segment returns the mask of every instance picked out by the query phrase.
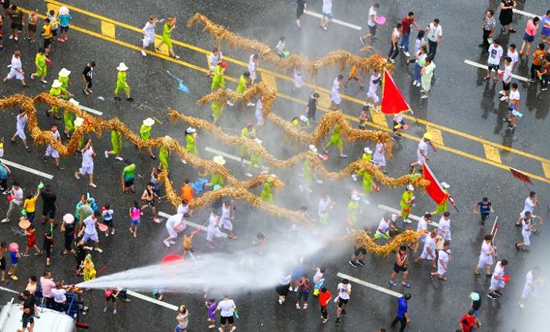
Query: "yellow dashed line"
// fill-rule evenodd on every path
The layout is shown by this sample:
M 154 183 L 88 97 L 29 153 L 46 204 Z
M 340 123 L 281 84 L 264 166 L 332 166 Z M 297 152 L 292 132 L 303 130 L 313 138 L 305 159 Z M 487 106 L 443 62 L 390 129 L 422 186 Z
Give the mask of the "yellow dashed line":
M 371 112 L 371 117 L 373 122 L 379 125 L 386 127 L 388 126 L 385 114 L 381 113 L 382 112 L 377 112 L 372 109 L 371 108 L 370 114 Z
M 101 32 L 103 35 L 113 39 L 116 39 L 115 32 L 115 25 L 111 23 L 103 21 L 101 21 Z
M 427 126 L 426 128 L 427 132 L 431 133 L 433 137 L 432 141 L 438 145 L 444 145 L 444 143 L 441 130 L 433 128 L 434 127 Z
M 501 160 L 499 150 L 492 146 L 486 145 L 488 144 L 483 144 L 483 146 L 485 153 L 487 159 L 492 161 L 494 162 L 501 163 Z
M 545 177 L 550 179 L 550 163 L 542 162 L 542 165 Z
M 277 85 L 276 78 L 272 75 L 266 73 L 262 73 L 261 77 L 263 82 L 269 87 L 275 90 L 276 93 L 277 91 Z
M 330 96 L 329 94 L 321 92 L 319 92 L 320 97 L 318 101 L 318 106 L 324 108 L 330 108 L 331 105 Z
M 169 50 L 167 45 L 163 44 L 162 45 L 161 47 L 161 42 L 162 44 L 161 38 L 157 37 L 155 37 L 155 49 L 159 49 L 160 52 L 158 52 L 166 56 L 169 56 Z
M 49 13 L 50 10 L 54 10 L 57 13 L 60 6 L 48 3 L 47 6 L 47 12 Z

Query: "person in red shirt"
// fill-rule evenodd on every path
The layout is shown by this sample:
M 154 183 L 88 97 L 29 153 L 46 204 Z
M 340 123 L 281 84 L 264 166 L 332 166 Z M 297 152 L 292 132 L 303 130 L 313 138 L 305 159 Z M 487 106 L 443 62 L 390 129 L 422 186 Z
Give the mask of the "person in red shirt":
M 191 203 L 193 199 L 193 194 L 194 196 L 192 185 L 191 187 L 189 179 L 185 179 L 184 184 L 181 188 L 181 193 L 182 199 L 188 200 L 186 201 L 189 203 Z
M 328 314 L 327 307 L 329 303 L 332 298 L 332 294 L 331 293 L 326 287 L 322 287 L 320 291 L 319 298 L 319 303 L 321 307 L 322 320 L 323 324 L 327 323 L 329 319 Z
M 474 310 L 469 310 L 460 320 L 460 331 L 465 332 L 471 332 L 478 326 L 478 322 L 476 318 Z
M 409 40 L 411 29 L 411 25 L 415 26 L 417 30 L 420 30 L 414 18 L 414 13 L 409 11 L 408 15 L 403 18 L 401 22 L 402 28 L 402 38 L 399 45 L 400 48 L 403 49 L 404 53 L 407 57 L 410 57 L 409 48 Z

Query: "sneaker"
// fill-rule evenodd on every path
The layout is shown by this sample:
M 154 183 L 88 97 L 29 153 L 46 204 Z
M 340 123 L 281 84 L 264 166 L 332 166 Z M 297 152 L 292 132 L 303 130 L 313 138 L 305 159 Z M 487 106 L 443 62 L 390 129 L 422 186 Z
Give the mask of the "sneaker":
M 498 92 L 500 93 L 498 94 L 502 95 L 506 95 L 506 91 L 502 90 Z
M 401 284 L 403 287 L 410 288 L 410 284 L 409 284 L 405 282 Z
M 119 161 L 123 161 L 124 159 L 121 157 L 118 156 L 114 158 Z
M 520 249 L 518 245 L 518 243 L 515 243 L 514 245 L 517 251 L 521 250 Z
M 116 96 L 114 96 L 114 98 L 116 101 L 120 101 L 122 99 L 120 97 Z
M 97 188 L 97 185 L 94 183 L 89 183 L 89 187 L 90 186 L 94 188 Z
M 130 102 L 134 101 L 134 98 L 130 97 L 126 99 L 128 100 L 126 101 Z
M 19 41 L 18 37 L 16 37 L 18 36 L 14 37 L 14 39 L 17 43 Z
M 170 247 L 170 243 L 168 241 L 164 241 L 162 242 L 166 245 L 164 246 Z
M 81 180 L 79 179 L 81 178 L 77 172 L 75 172 L 74 175 L 77 180 Z
M 103 311 L 105 314 L 107 311 L 107 307 L 105 307 Z
M 354 262 L 350 260 L 348 262 L 351 266 L 356 267 L 357 267 L 357 263 Z
M 395 60 L 390 58 L 389 61 L 390 63 L 395 64 Z
M 232 102 L 228 100 L 226 103 L 228 106 L 233 107 L 234 106 L 234 102 L 233 104 Z
M 109 154 L 108 151 L 104 151 L 105 158 L 109 159 L 107 158 L 109 158 Z
M 389 286 L 391 287 L 395 287 L 398 285 L 396 283 L 390 280 L 391 281 L 388 281 Z
M 115 230 L 114 229 L 111 231 L 111 235 L 114 235 L 115 234 Z
M 524 303 L 520 302 L 519 301 L 518 305 L 521 309 L 525 308 L 525 307 Z
M 5 223 L 9 222 L 9 219 L 5 218 L 6 219 L 1 220 L 1 223 Z
M 254 107 L 255 105 L 255 103 L 249 102 L 247 104 L 248 107 Z
M 129 303 L 131 302 L 131 299 L 130 299 L 126 297 L 127 298 L 124 298 L 120 299 L 124 302 Z
M 253 177 L 252 173 L 248 172 L 244 174 L 248 177 Z
M 99 248 L 95 248 L 94 250 L 100 253 L 104 252 L 103 251 L 103 250 Z
M 176 242 L 174 241 L 170 241 L 168 242 L 172 245 L 176 244 Z
M 296 309 L 300 310 L 301 308 L 299 304 L 297 302 L 296 307 Z
M 412 84 L 415 86 L 417 85 L 418 81 L 414 80 Z
M 280 299 L 279 298 L 278 302 L 281 306 L 283 303 L 284 302 Z
M 113 314 L 117 314 L 117 309 L 114 309 L 113 312 Z
M 361 266 L 365 266 L 365 263 L 362 261 L 361 260 L 357 260 L 357 262 L 356 263 Z
M 497 294 L 500 298 L 503 294 L 498 290 L 495 290 L 496 296 Z
M 14 36 L 12 35 L 10 35 L 9 38 L 9 40 L 13 40 Z
M 404 52 L 405 56 L 410 57 L 410 53 L 406 51 Z
M 500 101 L 505 101 L 509 98 L 506 96 L 502 96 L 500 99 Z
M 340 318 L 337 318 L 335 321 L 335 326 L 339 326 L 340 324 Z
M 147 54 L 145 50 L 141 50 L 141 53 L 144 57 L 148 55 Z
M 346 316 L 347 314 L 345 309 L 342 309 L 342 316 Z
M 421 99 L 426 99 L 430 96 L 424 94 L 424 95 L 421 96 Z
M 417 82 L 416 86 L 419 87 L 421 87 L 421 82 Z
M 27 253 L 22 253 L 21 256 L 23 257 L 27 257 L 30 255 Z
M 340 155 L 340 158 L 348 158 L 348 156 L 344 154 Z
M 109 235 L 109 233 L 107 232 L 105 232 L 105 236 L 108 237 Z
M 487 296 L 488 297 L 491 299 L 496 299 L 499 297 L 492 294 L 493 293 L 488 293 Z
M 174 55 L 173 58 L 178 59 L 180 59 L 180 56 L 176 55 Z

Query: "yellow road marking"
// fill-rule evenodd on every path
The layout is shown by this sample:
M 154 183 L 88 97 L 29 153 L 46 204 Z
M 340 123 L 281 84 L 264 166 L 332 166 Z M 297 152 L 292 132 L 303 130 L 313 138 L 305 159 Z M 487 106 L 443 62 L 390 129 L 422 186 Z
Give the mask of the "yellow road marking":
M 483 147 L 485 152 L 486 158 L 492 161 L 499 163 L 501 163 L 501 160 L 499 151 L 495 147 L 484 144 L 483 143 Z
M 388 126 L 385 114 L 382 114 L 384 113 L 374 111 L 374 109 L 371 109 L 370 112 L 373 122 L 379 125 L 386 127 Z
M 116 39 L 115 32 L 115 25 L 109 22 L 101 21 L 101 33 L 106 36 L 113 39 Z
M 510 166 L 505 165 L 459 150 L 441 145 L 437 147 L 441 150 L 447 151 L 466 158 L 499 168 L 508 171 Z M 101 34 L 82 28 L 72 25 L 71 26 L 72 29 L 79 32 L 132 49 L 136 51 L 140 51 L 141 47 L 115 39 L 106 37 Z M 153 56 L 185 66 L 204 73 L 208 73 L 208 70 L 190 63 L 172 58 L 168 56 L 155 52 L 147 51 L 147 53 Z M 542 182 L 550 184 L 550 177 L 546 178 L 529 172 L 521 171 L 531 178 Z M 307 105 L 307 102 L 277 92 L 277 96 L 303 105 Z M 374 123 L 365 123 L 370 126 L 383 131 L 391 132 L 391 128 Z M 416 141 L 420 141 L 419 137 L 414 136 L 407 134 L 403 134 L 403 137 Z M 358 122 L 357 118 L 343 113 L 346 119 L 354 122 Z M 319 102 L 319 110 L 327 112 L 329 111 L 328 107 L 323 106 Z M 226 75 L 226 80 L 238 83 L 237 79 L 227 76 Z M 320 94 L 325 96 L 329 100 L 329 94 Z M 28 13 L 29 10 L 21 8 L 24 12 Z M 38 16 L 44 18 L 43 14 Z
M 155 49 L 157 49 L 161 52 L 158 53 L 161 53 L 166 56 L 169 56 L 169 50 L 167 45 L 162 43 L 162 41 L 160 37 L 157 36 L 156 35 L 154 45 L 155 43 Z M 160 46 L 161 44 L 163 45 L 161 46 Z
M 53 11 L 58 12 L 58 10 L 60 6 L 55 5 L 50 3 L 48 3 L 47 6 L 47 12 L 49 13 L 50 10 L 55 10 Z
M 433 138 L 432 141 L 437 144 L 437 146 L 445 145 L 444 144 L 444 143 L 441 131 L 430 126 L 428 126 L 427 128 L 426 126 L 426 131 L 432 134 Z
M 273 89 L 277 92 L 277 85 L 276 78 L 272 75 L 266 73 L 262 73 L 261 77 L 263 82 L 269 87 Z
M 542 162 L 542 165 L 545 177 L 550 179 L 550 163 Z
M 320 98 L 319 96 L 318 103 L 318 107 L 323 108 L 329 109 L 331 105 L 330 96 L 329 94 L 321 92 L 319 92 Z
M 510 152 L 542 162 L 550 163 L 550 159 L 548 159 L 503 145 L 450 128 L 408 115 L 404 113 L 404 118 L 416 121 L 421 124 L 462 137 L 506 151 Z M 70 10 L 84 14 L 102 21 L 109 22 L 124 28 L 141 33 L 141 29 L 97 14 L 69 5 L 53 0 L 45 0 L 49 5 L 62 6 L 67 6 Z M 172 40 L 173 44 L 193 50 L 204 54 L 209 55 L 210 51 L 180 41 Z M 259 71 L 293 83 L 293 78 L 262 68 Z M 313 84 L 304 83 L 304 85 L 317 91 L 322 95 L 321 92 L 330 95 L 330 90 Z M 365 101 L 342 94 L 340 94 L 341 98 L 362 105 Z M 244 67 L 249 65 L 244 62 L 225 56 L 226 61 L 234 63 Z M 330 99 L 327 107 L 330 105 Z M 322 102 L 321 97 L 319 104 Z

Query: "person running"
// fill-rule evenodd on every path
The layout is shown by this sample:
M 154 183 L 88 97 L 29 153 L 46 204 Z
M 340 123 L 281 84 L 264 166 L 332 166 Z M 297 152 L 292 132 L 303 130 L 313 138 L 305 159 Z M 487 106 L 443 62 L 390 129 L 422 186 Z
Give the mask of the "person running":
M 428 153 L 428 147 L 431 146 L 435 153 L 437 149 L 433 142 L 432 143 L 433 135 L 427 131 L 423 136 L 418 145 L 417 152 L 417 161 L 414 163 L 408 164 L 412 173 L 414 170 L 415 166 L 420 166 L 418 167 L 422 168 L 423 163 L 429 160 Z
M 393 30 L 391 37 L 391 47 L 389 52 L 388 55 L 389 60 L 392 64 L 395 63 L 395 58 L 398 56 L 399 52 L 399 47 L 398 47 L 402 32 L 402 24 L 398 22 Z
M 487 10 L 486 14 L 484 18 L 483 23 L 481 26 L 481 30 L 483 31 L 482 39 L 482 43 L 477 46 L 484 48 L 482 49 L 485 51 L 487 51 L 490 45 L 490 40 L 492 40 L 492 38 L 496 29 L 496 21 L 494 17 L 494 11 L 492 10 Z
M 172 40 L 172 31 L 175 29 L 176 25 L 176 21 L 177 21 L 175 17 L 168 17 L 165 22 L 163 27 L 162 38 L 161 43 L 155 48 L 157 52 L 160 52 L 161 50 L 162 45 L 166 45 L 168 49 L 169 55 L 173 58 L 177 59 L 181 58 L 177 55 L 176 55 L 173 49 Z
M 93 158 L 95 155 L 92 144 L 91 138 L 89 138 L 85 146 L 81 151 L 82 157 L 82 164 L 80 169 L 74 174 L 76 179 L 80 180 L 81 176 L 85 175 L 89 175 L 89 186 L 95 188 L 98 186 L 94 182 L 94 175 L 93 177 L 94 169 L 94 163 Z
M 177 239 L 179 233 L 184 231 L 186 227 L 185 218 L 185 214 L 177 214 L 168 218 L 166 224 L 166 228 L 169 235 L 163 242 L 169 248 L 172 244 L 176 244 L 175 240 Z
M 540 21 L 540 17 L 535 17 L 532 19 L 528 20 L 527 24 L 526 25 L 525 32 L 523 36 L 523 40 L 522 44 L 520 48 L 519 55 L 523 57 L 524 54 L 528 56 L 530 55 L 531 47 L 531 43 L 533 42 L 537 32 L 538 25 Z M 526 52 L 524 52 L 524 47 L 526 50 Z
M 408 59 L 410 57 L 409 48 L 409 43 L 411 30 L 411 26 L 414 26 L 417 30 L 421 30 L 415 20 L 413 12 L 409 12 L 402 20 L 401 22 L 402 28 L 402 38 L 399 44 L 399 47 L 403 49 L 405 55 Z
M 337 307 L 337 317 L 335 321 L 335 326 L 340 326 L 341 316 L 346 316 L 346 309 L 350 300 L 351 290 L 352 287 L 348 279 L 342 279 L 342 281 L 338 284 L 337 289 L 338 296 Z
M 307 5 L 306 0 L 297 0 L 296 20 L 296 21 L 298 28 L 299 32 L 300 31 L 302 26 L 301 23 L 300 19 L 302 15 L 306 12 L 307 12 Z
M 379 113 L 380 111 L 379 97 L 377 96 L 376 92 L 380 83 L 382 79 L 382 76 L 378 68 L 374 68 L 372 75 L 370 77 L 369 83 L 369 87 L 366 100 L 365 102 L 365 106 L 373 106 L 375 111 Z M 375 104 L 373 105 L 369 103 L 371 101 Z
M 333 16 L 332 12 L 333 0 L 323 0 L 322 10 L 322 14 L 320 26 L 323 30 L 328 31 L 328 23 L 332 20 Z
M 322 287 L 320 290 L 319 298 L 319 302 L 321 309 L 321 313 L 322 323 L 325 324 L 328 322 L 329 318 L 327 307 L 330 302 L 332 298 L 332 294 L 331 293 L 326 287 Z
M 22 109 L 20 109 L 18 114 L 16 118 L 16 132 L 11 138 L 11 142 L 13 143 L 17 143 L 16 138 L 19 137 L 22 141 L 26 151 L 31 153 L 31 150 L 28 144 L 26 139 L 25 128 L 28 120 L 28 116 L 26 112 Z
M 473 213 L 474 215 L 479 214 L 481 218 L 480 222 L 482 228 L 483 226 L 484 228 L 485 222 L 488 218 L 491 212 L 494 212 L 492 205 L 492 204 L 487 197 L 483 197 L 481 201 L 475 204 L 474 203 L 474 208 Z M 476 207 L 478 210 L 480 211 L 476 211 Z
M 518 303 L 519 307 L 524 310 L 525 306 L 525 301 L 529 296 L 538 297 L 539 294 L 538 289 L 539 286 L 544 283 L 544 278 L 541 274 L 541 270 L 537 265 L 535 267 L 526 273 L 525 282 L 520 301 Z
M 83 92 L 86 95 L 92 94 L 94 92 L 91 90 L 93 83 L 94 69 L 96 65 L 95 61 L 91 60 L 93 61 L 88 62 L 84 69 L 82 73 L 82 75 L 85 85 Z
M 155 223 L 159 223 L 162 221 L 158 218 L 157 214 L 157 210 L 155 204 L 155 199 L 156 199 L 160 201 L 159 197 L 154 190 L 154 184 L 150 182 L 149 182 L 143 192 L 141 198 L 142 205 L 141 208 L 142 211 L 150 207 L 152 212 L 153 218 Z
M 47 58 L 45 49 L 41 47 L 36 55 L 35 60 L 36 71 L 30 75 L 30 77 L 32 81 L 35 77 L 39 77 L 40 81 L 43 85 L 48 83 L 45 79 L 46 76 L 48 71 L 47 64 L 50 60 Z
M 517 6 L 516 0 L 500 0 L 500 10 L 499 19 L 501 26 L 501 33 L 505 32 L 505 26 L 508 26 L 508 33 L 517 33 L 513 26 L 513 8 Z
M 491 284 L 489 288 L 489 291 L 487 295 L 490 299 L 497 299 L 502 296 L 502 293 L 499 291 L 505 287 L 505 268 L 508 264 L 508 261 L 505 259 L 500 260 L 502 261 L 497 262 L 493 274 L 491 278 Z
M 407 283 L 408 275 L 408 261 L 407 246 L 400 246 L 398 251 L 396 254 L 396 262 L 394 263 L 393 272 L 391 273 L 389 283 L 390 287 L 396 287 L 397 285 L 394 280 L 400 272 L 403 272 L 401 285 L 406 288 L 410 288 L 410 284 Z
M 448 270 L 448 263 L 451 257 L 450 254 L 450 242 L 446 240 L 443 244 L 443 249 L 438 250 L 437 261 L 437 271 L 430 273 L 432 281 L 436 275 L 440 281 L 445 281 L 448 279 L 445 275 Z
M 390 326 L 395 327 L 399 321 L 400 327 L 399 332 L 403 332 L 404 331 L 406 326 L 411 320 L 408 311 L 408 302 L 412 297 L 410 293 L 405 293 L 403 296 L 398 299 L 398 303 L 397 314 L 393 321 L 392 322 Z
M 324 146 L 324 153 L 327 154 L 329 153 L 328 147 L 329 148 L 334 145 L 336 145 L 339 151 L 339 154 L 340 158 L 345 158 L 349 157 L 344 153 L 344 146 L 340 128 L 339 124 L 336 123 L 333 128 L 331 136 L 328 143 Z
M 378 20 L 377 12 L 379 8 L 379 4 L 375 3 L 369 9 L 367 24 L 369 31 L 369 33 L 368 33 L 363 36 L 359 37 L 360 41 L 363 45 L 365 45 L 367 40 L 371 42 L 378 40 L 379 39 L 375 37 L 377 28 L 377 18 Z
M 232 332 L 236 330 L 236 326 L 234 326 L 234 317 L 237 312 L 237 308 L 234 301 L 226 294 L 223 296 L 223 300 L 218 303 L 216 310 L 220 312 L 221 317 L 220 322 L 221 325 L 219 329 L 220 332 L 225 332 L 227 323 L 229 324 L 229 332 Z
M 435 58 L 436 52 L 437 52 L 437 48 L 441 41 L 443 36 L 442 29 L 440 22 L 437 17 L 432 23 L 430 23 L 426 29 L 429 48 L 429 56 L 431 59 Z
M 15 51 L 12 57 L 10 71 L 7 76 L 3 79 L 3 84 L 7 84 L 8 80 L 10 80 L 14 78 L 21 81 L 23 87 L 29 87 L 29 85 L 25 82 L 24 71 L 22 70 L 21 53 L 18 49 L 17 51 Z
M 331 93 L 331 98 L 330 96 L 331 104 L 330 109 L 333 110 L 338 110 L 341 102 L 340 91 L 344 88 L 343 84 L 344 76 L 340 74 L 334 80 L 332 84 Z
M 156 15 L 149 15 L 148 20 L 145 25 L 142 29 L 142 32 L 143 36 L 141 53 L 143 56 L 147 56 L 147 50 L 150 45 L 155 43 L 155 32 L 156 24 L 160 21 L 154 16 Z
M 486 268 L 486 277 L 492 277 L 491 271 L 491 267 L 493 264 L 493 256 L 496 252 L 496 246 L 493 245 L 492 240 L 493 236 L 489 234 L 485 236 L 484 241 L 482 242 L 478 265 L 476 267 L 474 273 L 477 278 L 481 275 L 480 272 L 481 269 Z
M 516 242 L 514 247 L 518 250 L 523 250 L 527 251 L 531 243 L 530 241 L 530 237 L 533 231 L 536 230 L 536 223 L 532 220 L 537 217 L 542 224 L 542 220 L 539 216 L 533 215 L 530 211 L 525 211 L 521 217 L 520 215 L 522 229 L 521 233 L 523 238 L 523 242 Z
M 435 63 L 433 61 L 433 57 L 434 56 L 430 55 L 425 59 L 424 66 L 421 71 L 421 85 L 422 89 L 419 91 L 424 94 L 422 94 L 421 99 L 425 99 L 429 97 L 429 95 L 431 88 L 434 71 L 436 67 Z
M 117 78 L 116 87 L 114 91 L 114 98 L 116 101 L 120 101 L 122 99 L 118 96 L 121 90 L 123 89 L 125 93 L 128 101 L 130 102 L 134 100 L 130 95 L 130 87 L 127 82 L 127 70 L 129 69 L 122 61 L 122 64 L 121 62 L 117 68 L 116 68 L 118 72 L 117 74 Z
M 83 222 L 85 226 L 80 232 L 79 237 L 83 235 L 82 242 L 86 243 L 89 239 L 95 242 L 95 250 L 101 253 L 104 251 L 99 248 L 99 242 L 98 233 L 96 228 L 98 223 L 98 218 L 101 214 L 99 211 L 95 211 L 92 215 L 84 219 Z
M 488 49 L 489 54 L 488 59 L 488 65 L 487 74 L 484 78 L 484 80 L 489 80 L 491 76 L 491 71 L 494 71 L 494 78 L 493 80 L 495 84 L 498 79 L 499 65 L 502 59 L 503 53 L 504 53 L 499 41 L 495 39 Z

